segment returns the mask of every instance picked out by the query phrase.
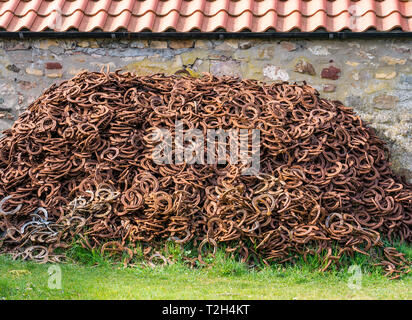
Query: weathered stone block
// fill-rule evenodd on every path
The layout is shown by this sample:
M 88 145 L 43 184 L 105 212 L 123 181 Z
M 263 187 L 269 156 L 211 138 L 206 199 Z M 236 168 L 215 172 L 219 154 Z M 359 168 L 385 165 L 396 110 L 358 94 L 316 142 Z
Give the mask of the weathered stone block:
M 27 69 L 25 70 L 27 74 L 37 76 L 43 76 L 43 70 L 34 68 L 27 67 L 29 68 L 25 68 Z
M 299 60 L 295 66 L 295 67 L 294 71 L 297 72 L 301 73 L 305 73 L 313 76 L 316 75 L 316 72 L 312 64 L 304 60 Z
M 141 49 L 149 47 L 148 41 L 146 40 L 135 40 L 130 42 L 130 47 L 133 48 L 137 48 Z
M 330 92 L 335 92 L 336 90 L 336 85 L 332 84 L 327 84 L 323 85 L 323 91 L 325 92 L 332 93 Z
M 194 40 L 172 40 L 170 41 L 169 42 L 169 48 L 174 49 L 180 49 L 189 48 L 193 48 L 194 44 Z
M 396 103 L 400 100 L 396 97 L 391 95 L 386 94 L 382 94 L 377 96 L 373 99 L 373 104 L 374 108 L 378 109 L 387 110 L 393 109 L 396 105 Z
M 150 42 L 150 48 L 157 49 L 167 49 L 168 47 L 168 45 L 166 41 L 163 41 L 153 40 L 151 41 Z
M 390 80 L 395 78 L 397 74 L 396 71 L 391 71 L 393 72 L 379 72 L 375 74 L 375 78 L 378 79 L 386 80 Z
M 27 41 L 24 41 L 12 40 L 10 41 L 6 41 L 4 47 L 4 48 L 6 51 L 23 50 L 27 50 L 31 48 L 31 43 Z
M 33 43 L 33 47 L 36 48 L 43 50 L 48 50 L 51 46 L 55 46 L 56 47 L 60 45 L 60 44 L 57 40 L 51 39 L 45 39 L 47 40 L 42 40 L 34 41 Z
M 180 55 L 183 64 L 186 65 L 191 65 L 198 59 L 204 59 L 209 58 L 209 54 L 208 51 L 204 50 L 197 49 L 194 49 L 190 50 L 181 54 Z
M 206 49 L 213 49 L 214 47 L 213 42 L 209 40 L 196 40 L 195 43 L 195 48 Z
M 238 61 L 232 60 L 222 61 L 216 60 L 212 60 L 210 66 L 210 72 L 215 75 L 220 76 L 226 75 L 236 77 L 241 77 L 240 64 Z
M 330 67 L 322 69 L 321 76 L 323 78 L 332 79 L 330 80 L 335 80 L 339 79 L 341 71 L 342 70 L 333 66 L 330 66 Z
M 388 56 L 384 56 L 380 58 L 380 62 L 381 61 L 389 65 L 404 65 L 406 63 L 406 59 L 400 59 Z
M 265 46 L 261 47 L 257 47 L 257 54 L 256 59 L 259 60 L 269 60 L 273 59 L 275 50 L 275 47 L 273 46 Z
M 62 69 L 62 67 L 61 63 L 57 62 L 46 62 L 45 65 L 45 69 Z
M 281 41 L 280 44 L 285 50 L 290 51 L 294 51 L 298 48 L 297 47 L 296 43 L 288 41 Z
M 150 40 L 74 39 L 69 40 L 55 39 L 43 40 L 0 40 L 0 61 L 0 97 L 5 101 L 0 106 L 7 106 L 14 113 L 25 107 L 53 83 L 59 83 L 59 77 L 67 79 L 85 69 L 97 72 L 110 66 L 111 72 L 117 69 L 130 70 L 140 74 L 187 72 L 192 76 L 199 76 L 203 72 L 211 72 L 217 74 L 225 74 L 266 81 L 305 81 L 330 99 L 340 100 L 350 106 L 373 127 L 378 129 L 382 138 L 387 140 L 394 151 L 394 161 L 399 164 L 398 169 L 405 168 L 412 174 L 412 162 L 406 160 L 412 158 L 412 143 L 410 128 L 412 124 L 412 69 L 411 42 L 403 40 L 292 40 L 283 41 L 276 39 L 265 40 L 253 39 L 195 40 L 193 48 L 181 41 L 169 40 L 153 40 L 149 47 Z M 322 78 L 319 72 L 324 68 L 328 68 L 331 64 L 341 69 L 341 76 L 333 81 Z M 44 67 L 47 62 L 60 62 L 62 69 L 49 69 Z M 296 66 L 300 59 L 311 64 L 317 75 L 312 71 L 307 63 Z
M 251 48 L 253 46 L 253 42 L 251 41 L 240 41 L 238 44 L 238 48 L 242 50 L 245 50 Z
M 54 69 L 50 70 L 46 70 L 46 77 L 51 78 L 61 78 L 63 74 L 62 70 L 57 69 Z
M 99 45 L 97 41 L 95 40 L 81 40 L 77 42 L 77 46 L 83 48 L 99 48 Z
M 271 65 L 269 65 L 263 69 L 263 75 L 268 78 L 274 81 L 288 81 L 289 79 L 289 74 L 284 70 L 277 66 Z
M 355 67 L 359 65 L 360 63 L 359 62 L 351 61 L 346 61 L 346 64 L 350 66 Z
M 310 47 L 308 49 L 313 55 L 320 56 L 326 56 L 330 54 L 330 53 L 326 47 L 321 45 L 318 45 Z
M 9 64 L 11 65 L 7 65 L 6 68 L 7 69 L 10 71 L 17 73 L 21 72 L 20 71 L 20 67 L 19 69 L 16 65 L 13 64 Z

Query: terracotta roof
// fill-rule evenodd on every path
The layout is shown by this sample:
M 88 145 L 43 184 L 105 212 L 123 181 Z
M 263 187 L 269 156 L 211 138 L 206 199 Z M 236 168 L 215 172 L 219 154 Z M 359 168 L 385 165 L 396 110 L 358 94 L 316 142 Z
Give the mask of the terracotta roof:
M 243 31 L 262 32 L 270 30 L 281 32 L 296 30 L 306 32 L 322 28 L 334 33 L 346 29 L 353 31 L 364 31 L 371 28 L 381 31 L 389 31 L 396 28 L 412 32 L 412 0 L 360 0 L 356 1 L 346 0 L 276 0 L 97 0 L 0 0 L 0 30 L 7 31 L 42 31 L 46 30 L 65 31 L 72 29 L 83 32 L 96 31 L 104 31 L 111 32 L 119 30 L 133 32 L 149 31 L 156 32 L 173 31 L 182 32 L 193 31 L 212 32 L 218 30 L 233 32 Z

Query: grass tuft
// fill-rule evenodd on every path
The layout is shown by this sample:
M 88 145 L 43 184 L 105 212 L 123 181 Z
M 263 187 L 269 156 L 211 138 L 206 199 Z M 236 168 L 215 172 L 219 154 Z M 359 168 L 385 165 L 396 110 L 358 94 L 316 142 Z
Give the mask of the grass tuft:
M 51 264 L 38 264 L 28 261 L 13 261 L 8 255 L 0 255 L 0 299 L 412 299 L 412 275 L 405 275 L 399 280 L 390 280 L 383 276 L 382 268 L 371 265 L 375 259 L 359 254 L 342 259 L 340 268 L 333 266 L 326 272 L 319 271 L 325 254 L 317 256 L 308 256 L 305 262 L 302 257 L 296 258 L 294 263 L 279 264 L 273 263 L 269 267 L 257 260 L 254 269 L 241 262 L 241 257 L 228 255 L 222 247 L 218 249 L 214 258 L 206 246 L 202 257 L 206 264 L 191 268 L 185 261 L 185 257 L 197 257 L 198 253 L 192 244 L 181 246 L 171 242 L 164 246 L 160 253 L 168 257 L 171 263 L 165 266 L 157 265 L 150 267 L 143 257 L 142 248 L 138 247 L 129 267 L 125 268 L 122 262 L 124 257 L 112 257 L 100 254 L 100 250 L 87 250 L 75 243 L 67 252 L 71 262 L 57 265 L 61 269 L 62 289 L 49 288 Z M 352 265 L 360 266 L 361 278 L 356 288 L 350 288 L 355 274 L 348 271 Z M 398 243 L 393 246 L 406 255 L 408 260 L 412 261 L 412 246 Z

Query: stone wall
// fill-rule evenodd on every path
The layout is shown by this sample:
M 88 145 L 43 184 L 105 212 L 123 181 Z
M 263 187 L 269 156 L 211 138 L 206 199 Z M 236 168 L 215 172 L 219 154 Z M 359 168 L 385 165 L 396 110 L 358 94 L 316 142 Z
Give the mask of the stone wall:
M 355 109 L 361 117 L 377 129 L 378 134 L 389 143 L 392 151 L 394 169 L 412 180 L 412 41 L 398 39 L 372 40 L 238 40 L 232 39 L 218 41 L 200 40 L 171 40 L 167 41 L 143 40 L 57 40 L 46 39 L 42 40 L 0 40 L 0 130 L 10 127 L 18 114 L 52 84 L 72 77 L 82 70 L 98 71 L 103 67 L 109 66 L 111 70 L 120 69 L 132 71 L 142 75 L 160 72 L 171 74 L 178 71 L 197 76 L 204 72 L 209 72 L 216 75 L 229 75 L 262 80 L 267 82 L 276 81 L 305 81 L 318 89 L 323 97 L 339 100 Z

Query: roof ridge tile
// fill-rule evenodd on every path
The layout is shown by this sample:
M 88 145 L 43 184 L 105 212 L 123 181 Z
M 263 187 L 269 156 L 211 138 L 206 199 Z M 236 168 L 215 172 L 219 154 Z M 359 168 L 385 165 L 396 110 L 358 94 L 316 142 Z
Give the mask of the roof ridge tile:
M 412 1 L 392 0 L 293 0 L 160 0 L 46 0 L 0 0 L 0 27 L 8 31 L 15 31 L 26 29 L 33 31 L 42 31 L 52 24 L 56 12 L 61 14 L 62 32 L 71 28 L 86 32 L 98 29 L 105 31 L 114 31 L 120 29 L 125 29 L 131 32 L 138 32 L 144 30 L 159 32 L 171 29 L 184 32 L 194 30 L 206 32 L 215 31 L 220 28 L 235 32 L 245 30 L 262 32 L 271 29 L 285 32 L 294 29 L 305 31 L 313 31 L 322 27 L 329 31 L 358 28 L 361 32 L 371 27 L 381 31 L 388 31 L 394 28 L 400 28 L 405 31 L 411 31 Z M 357 23 L 354 27 L 350 22 L 355 16 Z

